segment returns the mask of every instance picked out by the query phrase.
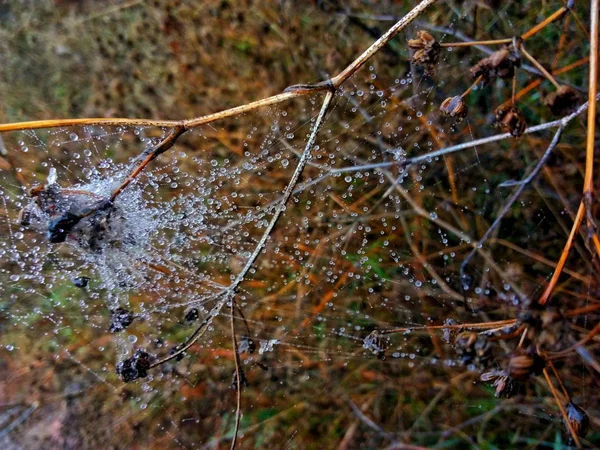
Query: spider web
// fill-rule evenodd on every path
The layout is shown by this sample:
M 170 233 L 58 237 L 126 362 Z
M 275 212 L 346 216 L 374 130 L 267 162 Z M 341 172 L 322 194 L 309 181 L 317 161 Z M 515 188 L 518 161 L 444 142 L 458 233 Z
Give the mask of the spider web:
M 465 92 L 470 83 L 464 73 L 486 53 L 478 49 L 443 49 L 433 77 L 423 76 L 422 69 L 411 65 L 405 43 L 420 27 L 410 27 L 337 91 L 305 170 L 284 213 L 236 295 L 235 324 L 245 377 L 240 435 L 243 443 L 298 446 L 319 440 L 332 420 L 340 441 L 348 435 L 353 447 L 376 447 L 402 441 L 433 445 L 464 445 L 458 429 L 478 425 L 486 411 L 492 424 L 502 423 L 496 412 L 512 410 L 531 439 L 546 440 L 542 425 L 556 431 L 563 427 L 545 403 L 548 393 L 529 395 L 517 405 L 499 400 L 478 380 L 478 371 L 453 351 L 450 333 L 407 331 L 374 340 L 373 331 L 434 325 L 515 319 L 540 292 L 565 241 L 559 218 L 570 213 L 559 197 L 576 199 L 581 188 L 564 183 L 578 168 L 585 137 L 579 129 L 564 133 L 561 150 L 547 162 L 552 174 L 527 188 L 491 238 L 478 252 L 461 277 L 460 265 L 497 216 L 512 190 L 501 183 L 524 178 L 550 143 L 554 130 L 474 146 L 448 155 L 424 156 L 437 150 L 499 133 L 492 127 L 494 107 L 510 97 L 510 81 L 474 90 L 469 99 L 469 115 L 461 124 L 442 116 L 438 109 L 444 98 Z M 232 438 L 234 423 L 233 355 L 228 307 L 219 311 L 203 336 L 182 357 L 150 370 L 141 380 L 124 385 L 115 368 L 141 348 L 154 360 L 163 358 L 187 340 L 245 266 L 273 216 L 319 112 L 322 97 L 314 95 L 196 128 L 180 138 L 173 148 L 151 163 L 115 201 L 120 223 L 114 240 L 95 250 L 70 237 L 62 244 L 49 243 L 45 227 L 19 225 L 18 214 L 31 200 L 7 164 L 0 173 L 2 202 L 0 284 L 3 290 L 1 340 L 7 377 L 2 437 L 7 447 L 97 446 L 109 441 L 117 447 L 213 448 Z M 124 180 L 141 153 L 161 141 L 169 130 L 147 127 L 88 126 L 9 133 L 3 143 L 28 186 L 57 184 L 63 189 L 106 197 Z M 597 264 L 587 258 L 573 276 L 571 291 L 560 298 L 572 308 L 588 301 Z M 568 384 L 573 396 L 593 411 L 597 403 L 588 390 L 591 378 L 577 359 L 578 382 Z M 535 92 L 520 101 L 530 125 L 554 120 Z M 449 33 L 469 24 L 449 6 L 439 6 L 452 23 L 436 35 L 440 42 L 455 40 Z M 382 24 L 372 11 L 351 13 L 339 8 L 337 23 Z M 431 407 L 457 411 L 443 423 L 458 431 L 447 434 L 432 426 Z M 500 29 L 518 26 L 508 11 L 499 11 Z M 514 10 L 523 31 L 531 25 L 525 12 Z M 586 56 L 582 48 L 565 57 L 564 65 Z M 496 353 L 505 354 L 512 350 L 503 340 L 493 344 Z M 87 429 L 93 420 L 115 436 Z M 555 43 L 558 25 L 542 39 Z M 525 70 L 518 71 L 523 84 L 534 78 Z M 572 325 L 589 328 L 586 315 Z M 450 395 L 459 385 L 464 397 Z

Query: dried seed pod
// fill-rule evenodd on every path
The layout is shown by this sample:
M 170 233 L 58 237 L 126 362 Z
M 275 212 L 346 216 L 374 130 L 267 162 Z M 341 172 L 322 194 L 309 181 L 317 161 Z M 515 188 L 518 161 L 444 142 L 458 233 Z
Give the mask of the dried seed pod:
M 448 116 L 455 118 L 457 122 L 461 122 L 467 115 L 468 111 L 468 108 L 464 99 L 460 96 L 450 97 L 446 98 L 442 103 L 440 107 L 441 112 Z
M 576 108 L 580 100 L 580 94 L 569 86 L 562 85 L 556 91 L 549 93 L 544 100 L 544 104 L 548 106 L 553 114 L 561 117 L 572 113 Z
M 378 330 L 373 330 L 363 341 L 363 348 L 367 349 L 377 356 L 378 359 L 385 359 L 385 351 L 389 344 L 389 340 Z
M 127 328 L 134 320 L 134 316 L 131 311 L 121 307 L 119 307 L 110 311 L 111 315 L 111 323 L 108 331 L 113 332 L 113 333 L 121 331 Z
M 417 32 L 417 38 L 408 40 L 408 46 L 412 49 L 416 50 L 412 57 L 412 62 L 418 65 L 422 65 L 426 67 L 426 74 L 430 74 L 439 57 L 441 45 L 433 38 L 433 36 L 426 31 L 421 30 Z
M 489 56 L 481 60 L 474 66 L 470 70 L 470 74 L 472 78 L 476 78 L 482 75 L 482 80 L 484 84 L 488 84 L 497 77 L 504 79 L 511 78 L 514 76 L 516 68 L 520 67 L 521 61 L 520 53 L 515 46 L 512 44 L 493 53 Z
M 585 436 L 589 430 L 589 426 L 590 422 L 589 417 L 585 411 L 574 403 L 569 401 L 566 406 L 567 419 L 572 428 L 580 438 Z
M 491 383 L 495 389 L 495 396 L 501 398 L 507 398 L 511 397 L 517 393 L 519 386 L 517 381 L 513 379 L 503 370 L 491 370 L 491 371 L 483 373 L 480 378 L 483 382 Z
M 518 137 L 522 135 L 527 126 L 522 110 L 513 104 L 506 107 L 498 107 L 495 111 L 495 119 L 494 126 L 504 131 L 508 132 L 513 136 Z
M 521 349 L 519 349 L 510 356 L 507 368 L 507 374 L 512 378 L 519 381 L 527 380 L 532 375 L 538 375 L 542 373 L 542 371 L 545 366 L 545 360 L 536 353 L 531 353 Z
M 116 370 L 117 374 L 122 378 L 124 382 L 129 382 L 140 378 L 144 378 L 147 376 L 147 372 L 150 367 L 150 357 L 148 353 L 143 350 L 138 349 L 131 358 L 125 359 L 118 364 Z
M 480 368 L 486 368 L 492 357 L 492 348 L 486 335 L 480 335 L 471 331 L 466 331 L 458 334 L 454 342 L 454 348 L 459 358 L 464 365 L 469 365 L 473 364 Z

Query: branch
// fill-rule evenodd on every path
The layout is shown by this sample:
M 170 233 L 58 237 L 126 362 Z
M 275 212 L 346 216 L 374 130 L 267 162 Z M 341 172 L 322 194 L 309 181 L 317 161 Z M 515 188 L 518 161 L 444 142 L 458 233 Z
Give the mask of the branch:
M 584 179 L 583 196 L 573 226 L 550 281 L 539 300 L 542 305 L 548 301 L 558 281 L 568 257 L 576 235 L 583 220 L 584 214 L 588 209 L 588 224 L 594 235 L 593 240 L 598 253 L 600 249 L 598 238 L 595 234 L 595 225 L 592 218 L 590 209 L 593 195 L 593 176 L 594 154 L 596 111 L 597 88 L 598 66 L 598 27 L 599 0 L 592 0 L 590 14 L 590 55 L 588 101 L 589 107 L 587 121 L 586 154 L 586 162 Z
M 518 187 L 500 212 L 495 220 L 477 244 L 466 257 L 460 267 L 460 274 L 462 280 L 465 275 L 465 269 L 479 248 L 481 248 L 493 232 L 498 226 L 513 204 L 520 196 L 527 186 L 537 175 L 560 140 L 563 128 L 560 126 L 547 149 L 535 167 L 527 177 L 521 181 L 513 184 L 518 185 Z M 509 184 L 504 183 L 504 187 Z

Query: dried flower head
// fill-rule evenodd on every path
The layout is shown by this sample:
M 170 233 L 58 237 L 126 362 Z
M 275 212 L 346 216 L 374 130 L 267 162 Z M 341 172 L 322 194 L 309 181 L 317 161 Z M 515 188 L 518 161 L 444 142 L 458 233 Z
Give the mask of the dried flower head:
M 542 371 L 545 365 L 545 360 L 536 353 L 529 352 L 522 349 L 519 349 L 510 356 L 507 368 L 507 374 L 513 379 L 521 381 L 527 380 L 532 375 L 539 375 Z
M 427 74 L 431 73 L 439 57 L 441 47 L 437 41 L 427 31 L 421 30 L 417 32 L 417 38 L 408 40 L 408 46 L 412 49 L 416 50 L 412 57 L 412 63 L 425 66 Z
M 148 353 L 143 350 L 138 349 L 131 358 L 125 359 L 118 364 L 116 370 L 117 374 L 122 378 L 124 382 L 129 382 L 140 378 L 144 378 L 147 376 L 147 372 L 150 367 L 150 357 Z
M 363 348 L 367 349 L 377 356 L 378 359 L 385 359 L 385 351 L 389 345 L 389 341 L 379 330 L 375 330 L 363 339 Z
M 503 79 L 512 78 L 515 73 L 515 69 L 519 67 L 521 63 L 521 58 L 518 49 L 512 44 L 493 53 L 489 56 L 481 60 L 474 66 L 470 70 L 470 74 L 472 78 L 477 78 L 481 75 L 484 85 L 489 83 L 498 77 Z
M 508 398 L 517 393 L 519 386 L 517 381 L 513 379 L 503 370 L 491 370 L 491 371 L 483 373 L 480 378 L 482 382 L 491 383 L 495 389 L 495 397 Z
M 442 103 L 440 107 L 441 112 L 448 116 L 455 118 L 457 122 L 461 122 L 467 115 L 468 111 L 468 108 L 464 99 L 460 95 L 458 96 L 450 97 L 445 99 Z
M 562 85 L 556 91 L 549 93 L 544 100 L 544 104 L 549 107 L 552 113 L 558 116 L 564 116 L 573 112 L 576 108 L 580 100 L 580 94 L 569 86 Z
M 495 119 L 494 126 L 504 131 L 508 132 L 513 136 L 517 137 L 521 136 L 527 127 L 527 124 L 525 120 L 524 115 L 521 109 L 514 105 L 510 105 L 505 107 L 498 107 L 495 111 Z
M 572 428 L 577 434 L 580 437 L 585 437 L 589 429 L 589 425 L 590 421 L 587 413 L 573 402 L 569 402 L 566 406 L 567 419 Z

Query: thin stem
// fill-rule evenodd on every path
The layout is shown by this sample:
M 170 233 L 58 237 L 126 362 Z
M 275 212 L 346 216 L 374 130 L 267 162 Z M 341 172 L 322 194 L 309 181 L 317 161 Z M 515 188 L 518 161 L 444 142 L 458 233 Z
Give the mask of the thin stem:
M 535 26 L 522 35 L 521 36 L 522 40 L 526 40 L 538 33 L 551 23 L 563 17 L 569 10 L 567 7 L 562 7 L 554 13 L 539 24 Z
M 135 179 L 148 164 L 161 154 L 170 149 L 181 135 L 185 133 L 185 128 L 182 126 L 178 126 L 173 129 L 171 133 L 152 149 L 147 152 L 146 156 L 132 172 L 127 177 L 123 183 L 117 188 L 113 192 L 111 196 L 111 201 L 114 201 L 119 194 Z
M 596 99 L 598 71 L 598 28 L 599 0 L 592 0 L 591 5 L 590 18 L 591 22 L 590 29 L 591 36 L 590 43 L 590 51 L 588 99 Z M 593 174 L 595 133 L 596 111 L 596 104 L 592 101 L 588 110 L 587 125 L 586 154 L 586 168 L 584 180 L 584 193 L 593 193 Z
M 546 368 L 544 368 L 543 373 L 546 379 L 548 385 L 551 391 L 560 410 L 561 414 L 578 449 L 582 449 L 581 443 L 577 434 L 569 420 L 565 409 L 562 401 L 559 396 Z
M 299 91 L 287 92 L 279 94 L 243 105 L 229 109 L 223 111 L 192 119 L 185 120 L 182 122 L 185 129 L 190 129 L 194 128 L 223 119 L 232 117 L 255 110 L 256 109 L 281 103 L 288 100 L 309 94 L 307 93 L 309 92 L 297 90 Z
M 554 375 L 557 380 L 562 391 L 567 400 L 567 402 L 571 402 L 571 398 L 570 395 L 567 390 L 554 364 L 550 360 L 546 360 L 546 364 L 551 368 Z
M 520 196 L 527 186 L 537 175 L 560 140 L 563 128 L 560 125 L 559 128 L 555 134 L 550 144 L 544 154 L 540 159 L 538 163 L 528 176 L 520 182 L 515 183 L 518 187 L 500 212 L 495 220 L 479 241 L 476 247 L 472 249 L 463 262 L 460 267 L 460 272 L 461 280 L 465 275 L 465 269 L 479 248 L 481 248 L 494 231 L 499 225 L 514 203 Z
M 494 45 L 505 44 L 509 44 L 514 40 L 511 38 L 506 38 L 504 39 L 491 40 L 477 41 L 458 42 L 448 43 L 439 43 L 440 47 L 445 47 L 443 48 L 452 47 L 450 48 L 459 47 L 465 47 L 481 45 Z
M 579 206 L 575 220 L 566 243 L 550 281 L 539 300 L 539 303 L 543 305 L 547 302 L 555 287 L 561 274 L 574 241 L 574 239 L 579 229 L 585 213 L 585 208 L 583 200 Z
M 225 305 L 232 299 L 241 283 L 264 248 L 275 226 L 282 214 L 295 188 L 308 160 L 317 135 L 333 97 L 333 92 L 327 92 L 307 143 L 294 172 L 276 208 L 272 218 L 255 249 L 243 268 L 232 283 L 220 293 L 218 294 L 219 300 L 209 313 L 205 319 L 187 340 L 183 346 L 174 353 L 159 361 L 152 364 L 151 368 L 162 364 L 182 354 L 201 338 L 212 321 L 220 312 Z
M 511 103 L 513 107 L 515 106 L 516 102 L 517 82 L 517 78 L 516 76 L 517 72 L 515 69 L 512 81 L 512 86 Z
M 241 420 L 241 389 L 242 391 L 240 360 L 236 335 L 235 330 L 234 314 L 235 308 L 235 298 L 232 297 L 230 313 L 230 320 L 234 358 L 235 364 L 236 388 L 236 405 L 235 424 L 233 436 L 231 444 L 231 450 L 235 449 Z
M 568 239 L 562 252 L 550 282 L 539 300 L 539 304 L 545 304 L 552 293 L 564 266 L 569 253 L 586 211 L 586 205 L 590 206 L 593 194 L 593 175 L 595 132 L 596 109 L 597 89 L 598 63 L 598 28 L 599 0 L 592 0 L 590 14 L 590 53 L 588 103 L 589 104 L 587 122 L 586 153 L 586 163 L 584 179 L 583 196 L 572 228 Z M 596 237 L 593 242 L 599 250 L 600 243 Z M 592 227 L 593 221 L 588 219 L 589 225 Z
M 545 67 L 538 62 L 524 47 L 522 44 L 520 48 L 521 53 L 548 79 L 557 89 L 560 88 L 560 84 L 556 80 L 545 68 Z
M 55 128 L 59 127 L 103 125 L 108 126 L 131 126 L 154 127 L 160 127 L 173 128 L 182 124 L 182 121 L 167 121 L 147 119 L 117 118 L 83 118 L 81 119 L 56 119 L 20 122 L 4 124 L 0 124 L 0 132 L 16 131 L 30 129 Z
M 586 336 L 572 346 L 564 350 L 557 352 L 549 353 L 549 357 L 552 359 L 557 359 L 562 357 L 567 356 L 572 352 L 578 348 L 584 345 L 600 332 L 600 323 L 598 323 Z
M 483 79 L 483 75 L 480 75 L 465 92 L 462 93 L 460 97 L 463 98 L 467 96 L 479 82 Z
M 453 329 L 488 329 L 515 324 L 518 321 L 515 319 L 510 319 L 498 321 L 477 323 L 471 324 L 455 324 L 443 325 L 421 326 L 399 328 L 387 330 L 380 330 L 380 334 L 394 334 L 401 333 L 424 330 Z

